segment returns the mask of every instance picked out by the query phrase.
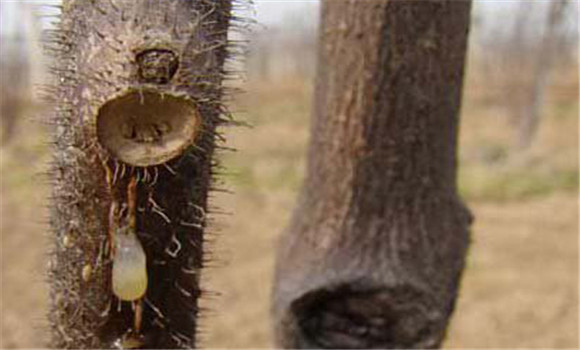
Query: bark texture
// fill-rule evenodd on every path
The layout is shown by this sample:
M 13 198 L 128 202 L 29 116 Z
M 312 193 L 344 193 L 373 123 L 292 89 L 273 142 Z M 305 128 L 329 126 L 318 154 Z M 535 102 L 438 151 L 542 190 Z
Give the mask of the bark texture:
M 223 102 L 224 61 L 228 55 L 227 33 L 230 22 L 231 0 L 204 1 L 167 0 L 64 0 L 60 29 L 46 33 L 49 50 L 54 53 L 56 65 L 53 69 L 57 79 L 53 95 L 57 111 L 54 117 L 54 154 L 51 214 L 54 242 L 49 273 L 51 288 L 50 320 L 52 335 L 51 347 L 60 348 L 190 348 L 196 346 L 200 269 L 204 263 L 202 253 L 205 231 L 208 194 L 215 168 L 213 156 L 219 136 L 215 128 L 230 120 Z M 175 110 L 194 110 L 198 113 L 183 114 L 183 118 L 201 118 L 199 132 L 186 148 L 178 149 L 172 158 L 149 166 L 123 163 L 112 149 L 107 149 L 101 140 L 98 121 L 105 105 L 122 106 L 113 112 L 130 119 L 123 134 L 135 147 L 162 144 L 171 125 L 156 126 L 153 112 L 163 114 L 165 103 L 171 108 L 173 100 L 189 107 Z M 146 253 L 148 282 L 147 291 L 141 302 L 143 313 L 140 327 L 135 326 L 136 305 L 117 300 L 111 290 L 111 236 L 130 223 Z M 135 194 L 128 193 L 130 179 L 137 179 Z M 137 208 L 131 208 L 133 198 Z
M 447 0 L 425 1 L 362 1 L 328 0 L 323 2 L 320 34 L 318 71 L 306 179 L 292 220 L 280 243 L 274 290 L 273 314 L 277 345 L 286 348 L 432 348 L 440 346 L 455 303 L 469 240 L 468 230 L 472 217 L 456 193 L 456 152 L 461 94 L 471 2 Z

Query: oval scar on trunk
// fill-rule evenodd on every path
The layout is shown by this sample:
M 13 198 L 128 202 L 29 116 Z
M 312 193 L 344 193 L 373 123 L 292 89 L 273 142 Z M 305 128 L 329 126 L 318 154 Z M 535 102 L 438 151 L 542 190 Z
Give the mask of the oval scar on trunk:
M 111 99 L 99 109 L 97 117 L 97 137 L 100 144 L 109 151 L 112 156 L 130 165 L 144 167 L 162 164 L 180 155 L 193 143 L 201 128 L 201 117 L 194 102 L 190 99 L 149 90 L 131 91 Z

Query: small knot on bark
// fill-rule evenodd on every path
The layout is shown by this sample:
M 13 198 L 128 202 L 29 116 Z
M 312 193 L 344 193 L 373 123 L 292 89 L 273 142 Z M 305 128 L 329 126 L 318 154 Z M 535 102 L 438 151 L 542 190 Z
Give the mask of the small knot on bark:
M 169 50 L 163 49 L 148 49 L 137 54 L 136 59 L 138 68 L 137 73 L 139 81 L 143 83 L 158 84 L 167 84 L 175 74 L 179 65 L 179 60 L 177 54 Z

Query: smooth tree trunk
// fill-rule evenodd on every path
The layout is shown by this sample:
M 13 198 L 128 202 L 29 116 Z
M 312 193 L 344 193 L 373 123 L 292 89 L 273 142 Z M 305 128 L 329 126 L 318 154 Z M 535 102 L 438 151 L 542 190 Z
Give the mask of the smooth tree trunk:
M 191 348 L 196 346 L 200 271 L 205 261 L 203 255 L 208 195 L 216 166 L 213 156 L 219 137 L 215 129 L 229 121 L 223 102 L 224 61 L 228 55 L 227 31 L 230 24 L 231 0 L 204 1 L 174 0 L 64 0 L 61 21 L 57 30 L 46 33 L 48 48 L 55 56 L 54 72 L 57 79 L 53 95 L 56 111 L 54 118 L 54 163 L 52 169 L 53 190 L 51 205 L 51 222 L 54 240 L 49 271 L 51 305 L 49 313 L 52 338 L 50 346 L 59 348 Z
M 322 7 L 317 78 L 306 178 L 291 222 L 280 243 L 275 280 L 273 309 L 276 345 L 286 348 L 432 348 L 440 346 L 455 304 L 469 240 L 468 228 L 472 219 L 470 213 L 459 198 L 456 185 L 458 125 L 470 11 L 470 1 L 437 0 L 429 1 L 361 1 L 325 0 Z

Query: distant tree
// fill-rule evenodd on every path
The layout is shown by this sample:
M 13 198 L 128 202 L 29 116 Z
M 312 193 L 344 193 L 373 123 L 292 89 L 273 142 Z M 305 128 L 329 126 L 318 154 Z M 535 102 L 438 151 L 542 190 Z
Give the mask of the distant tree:
M 456 184 L 458 124 L 471 3 L 467 1 L 442 0 L 430 1 L 363 1 L 325 0 L 322 7 L 316 90 L 306 179 L 291 222 L 280 243 L 277 260 L 273 306 L 276 345 L 287 348 L 432 348 L 440 346 L 455 304 L 469 240 L 468 229 L 472 217 L 458 196 Z
M 558 32 L 565 18 L 565 10 L 568 5 L 569 0 L 557 0 L 549 3 L 549 7 L 546 19 L 545 30 L 541 40 L 532 57 L 535 57 L 531 72 L 531 80 L 524 90 L 523 98 L 520 105 L 516 107 L 518 125 L 517 134 L 517 148 L 520 150 L 525 150 L 529 148 L 535 138 L 540 122 L 545 93 L 553 63 L 559 48 L 561 49 L 562 33 Z
M 12 8 L 12 14 L 20 16 L 20 21 L 14 22 L 14 27 L 6 28 L 0 39 L 2 55 L 0 59 L 0 108 L 1 144 L 5 145 L 12 140 L 17 125 L 23 118 L 28 106 L 32 103 L 31 62 L 29 53 L 31 52 L 31 39 L 34 35 L 33 17 L 25 3 L 13 3 Z M 5 4 L 0 7 L 0 11 L 6 11 Z
M 315 34 L 316 30 L 316 21 L 311 20 L 312 13 L 318 13 L 316 3 L 304 3 L 302 6 L 287 12 L 279 23 L 270 25 L 252 36 L 252 48 L 248 62 L 248 67 L 250 75 L 262 80 L 286 78 L 290 77 L 307 80 L 313 77 L 313 70 L 315 58 L 316 46 Z
M 1 145 L 7 145 L 13 138 L 16 127 L 18 123 L 22 118 L 27 105 L 31 101 L 28 92 L 28 77 L 29 68 L 25 61 L 18 60 L 15 55 L 11 55 L 0 63 L 0 71 L 1 77 L 0 86 L 1 90 L 0 97 L 0 105 Z

